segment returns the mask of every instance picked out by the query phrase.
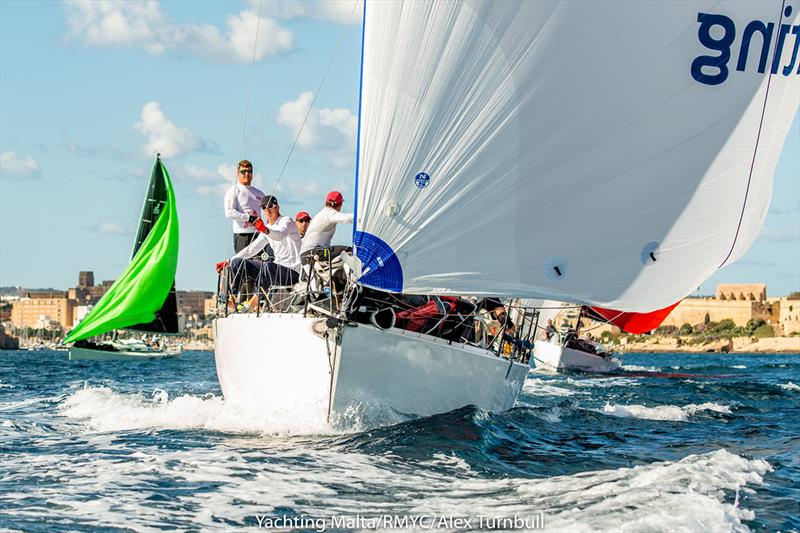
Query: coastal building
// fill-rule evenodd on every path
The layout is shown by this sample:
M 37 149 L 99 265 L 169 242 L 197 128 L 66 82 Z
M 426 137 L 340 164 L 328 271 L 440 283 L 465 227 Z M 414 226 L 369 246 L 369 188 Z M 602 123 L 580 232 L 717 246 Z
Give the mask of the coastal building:
M 86 288 L 94 286 L 94 278 L 93 271 L 80 271 L 79 274 L 79 279 L 78 288 Z
M 81 320 L 86 317 L 91 310 L 95 306 L 91 305 L 76 305 L 73 312 L 73 321 L 72 328 L 76 327 Z
M 217 297 L 212 293 L 210 297 L 206 298 L 204 302 L 204 317 L 208 318 L 215 311 L 217 303 Z
M 57 325 L 64 329 L 71 328 L 73 323 L 73 311 L 76 306 L 76 302 L 67 298 L 66 293 L 55 291 L 44 295 L 31 291 L 33 295 L 14 302 L 11 313 L 11 322 L 15 328 L 42 328 L 49 329 Z
M 68 298 L 75 301 L 80 305 L 91 305 L 96 304 L 113 284 L 114 280 L 105 280 L 99 285 L 94 285 L 94 275 L 92 271 L 81 271 L 79 274 L 78 286 L 68 289 L 67 294 Z
M 717 322 L 730 318 L 737 326 L 744 326 L 751 320 L 763 320 L 774 327 L 777 335 L 787 335 L 795 331 L 800 331 L 800 300 L 790 300 L 786 298 L 768 298 L 766 284 L 719 284 L 716 289 L 714 297 L 686 298 L 672 311 L 662 324 L 679 327 L 687 323 L 693 326 L 711 321 Z
M 15 350 L 19 348 L 19 340 L 6 334 L 4 329 L 2 325 L 0 325 L 0 350 Z
M 213 296 L 213 293 L 209 291 L 176 291 L 177 304 L 178 312 L 189 318 L 196 320 L 202 318 L 206 315 L 206 308 L 205 304 L 206 300 Z
M 777 304 L 779 308 L 779 324 L 783 335 L 791 335 L 789 334 L 800 332 L 800 298 L 794 299 L 783 297 L 778 300 Z

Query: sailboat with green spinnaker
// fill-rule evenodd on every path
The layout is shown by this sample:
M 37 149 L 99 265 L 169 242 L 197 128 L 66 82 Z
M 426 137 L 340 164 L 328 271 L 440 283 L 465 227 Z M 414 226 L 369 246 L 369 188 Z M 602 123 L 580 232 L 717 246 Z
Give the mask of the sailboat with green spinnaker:
M 164 345 L 133 340 L 89 341 L 93 337 L 98 337 L 116 330 L 126 329 L 155 334 L 178 334 L 178 325 L 175 277 L 178 256 L 179 230 L 174 191 L 166 168 L 157 156 L 150 178 L 134 245 L 130 264 L 90 312 L 64 339 L 64 344 L 70 344 L 70 360 L 98 360 L 145 359 L 175 357 L 180 354 L 181 346 L 168 348 Z

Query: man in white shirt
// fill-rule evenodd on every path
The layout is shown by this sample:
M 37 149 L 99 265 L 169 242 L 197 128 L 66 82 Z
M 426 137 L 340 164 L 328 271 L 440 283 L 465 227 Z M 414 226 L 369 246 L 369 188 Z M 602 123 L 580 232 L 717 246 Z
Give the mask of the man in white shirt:
M 241 160 L 237 168 L 237 183 L 226 191 L 224 199 L 225 216 L 232 221 L 234 240 L 234 250 L 237 254 L 259 236 L 254 224 L 259 218 L 259 210 L 261 201 L 264 197 L 264 193 L 255 187 L 251 186 L 253 175 L 253 165 L 247 160 Z
M 261 201 L 262 214 L 266 224 L 260 218 L 253 224 L 257 232 L 257 238 L 231 258 L 231 268 L 234 277 L 233 286 L 238 287 L 242 274 L 249 278 L 254 277 L 255 270 L 260 280 L 260 288 L 265 291 L 272 285 L 293 285 L 298 282 L 300 270 L 300 255 L 301 237 L 295 223 L 290 217 L 281 215 L 277 198 L 271 195 L 265 195 Z M 274 262 L 246 261 L 258 254 L 267 244 L 271 245 L 274 255 Z M 248 304 L 249 308 L 254 308 L 257 301 L 257 295 L 253 295 Z
M 341 213 L 343 201 L 343 197 L 341 193 L 337 191 L 330 191 L 326 197 L 326 203 L 324 208 L 312 218 L 302 242 L 301 254 L 311 250 L 317 247 L 330 247 L 331 241 L 336 229 L 336 224 L 348 223 L 352 223 L 354 219 L 354 214 Z

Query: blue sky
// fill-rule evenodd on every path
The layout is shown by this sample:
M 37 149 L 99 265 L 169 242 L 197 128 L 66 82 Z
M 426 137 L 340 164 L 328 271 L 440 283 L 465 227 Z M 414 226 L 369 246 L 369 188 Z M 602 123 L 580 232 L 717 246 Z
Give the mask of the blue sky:
M 215 282 L 214 263 L 231 253 L 230 227 L 222 212 L 222 191 L 233 181 L 233 167 L 241 152 L 256 165 L 256 185 L 271 193 L 310 101 L 340 36 L 345 35 L 277 192 L 285 214 L 319 210 L 326 191 L 335 187 L 351 198 L 352 192 L 360 46 L 360 7 L 350 0 L 339 2 L 295 1 L 265 2 L 259 17 L 259 3 L 246 2 L 44 2 L 1 0 L 0 13 L 0 285 L 65 288 L 76 284 L 79 270 L 94 270 L 96 280 L 114 279 L 126 266 L 155 149 L 160 148 L 176 189 L 181 223 L 181 244 L 177 283 L 179 289 L 212 289 Z M 699 290 L 711 294 L 718 282 L 766 282 L 771 296 L 800 290 L 800 128 L 796 117 L 776 171 L 773 202 L 762 234 L 743 259 L 712 276 Z M 260 29 L 244 145 L 241 141 L 256 23 Z M 339 228 L 336 240 L 347 243 L 350 228 Z

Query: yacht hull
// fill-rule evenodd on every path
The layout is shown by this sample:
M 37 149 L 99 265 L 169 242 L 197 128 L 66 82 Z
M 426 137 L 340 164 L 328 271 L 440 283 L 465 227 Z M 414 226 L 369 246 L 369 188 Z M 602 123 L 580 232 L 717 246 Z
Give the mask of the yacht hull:
M 621 364 L 618 358 L 607 358 L 566 347 L 562 345 L 540 340 L 535 342 L 532 357 L 536 369 L 553 372 L 560 371 L 577 371 L 603 373 L 615 372 L 620 370 Z
M 519 393 L 529 369 L 528 365 L 509 361 L 477 347 L 449 343 L 441 339 L 396 329 L 382 330 L 370 325 L 345 325 L 326 330 L 324 318 L 303 318 L 300 314 L 247 314 L 218 318 L 215 322 L 215 355 L 220 383 L 225 399 L 256 413 L 278 408 L 315 410 L 330 421 L 355 413 L 363 414 L 390 409 L 406 415 L 426 416 L 470 405 L 495 412 L 511 409 Z
M 105 360 L 110 361 L 131 360 L 155 360 L 169 358 L 175 358 L 180 355 L 181 351 L 120 351 L 98 350 L 87 348 L 76 347 L 72 346 L 69 350 L 69 361 L 86 360 Z

